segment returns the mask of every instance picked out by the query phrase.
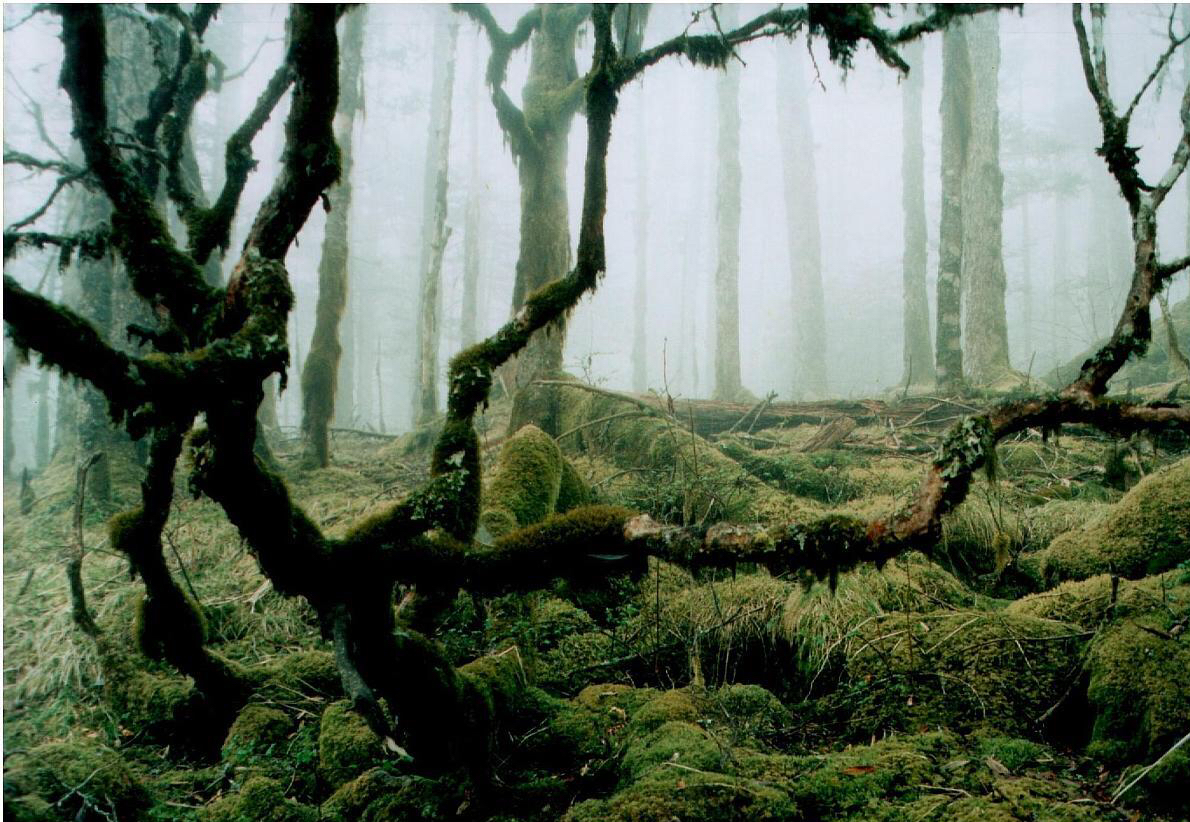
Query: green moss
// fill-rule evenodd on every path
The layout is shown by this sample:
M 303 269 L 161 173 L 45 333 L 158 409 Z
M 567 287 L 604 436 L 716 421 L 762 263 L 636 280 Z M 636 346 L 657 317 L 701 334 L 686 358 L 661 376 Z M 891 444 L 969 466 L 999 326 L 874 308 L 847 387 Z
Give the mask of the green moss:
M 592 501 L 592 493 L 587 484 L 569 461 L 563 458 L 561 480 L 555 508 L 557 512 L 563 513 L 579 506 L 587 504 Z
M 1092 736 L 1087 753 L 1112 764 L 1156 759 L 1190 728 L 1190 680 L 1185 676 L 1190 667 L 1190 645 L 1177 639 L 1168 639 L 1151 631 L 1164 632 L 1169 626 L 1170 614 L 1157 612 L 1151 615 L 1123 621 L 1100 634 L 1094 639 L 1086 665 L 1090 675 L 1087 697 L 1093 716 Z
M 844 470 L 847 462 L 831 452 L 812 454 L 788 452 L 775 456 L 764 455 L 736 441 L 728 440 L 718 444 L 722 452 L 737 462 L 752 476 L 774 487 L 791 494 L 830 504 L 834 504 L 854 498 L 861 489 Z
M 848 737 L 865 738 L 891 730 L 916 730 L 940 727 L 964 731 L 986 726 L 1007 734 L 1024 735 L 1032 732 L 1038 719 L 1063 695 L 1078 663 L 1082 634 L 1074 626 L 1020 615 L 1000 613 L 941 611 L 913 616 L 894 614 L 872 619 L 857 630 L 847 649 L 842 689 L 830 698 L 839 700 L 836 710 L 847 716 Z
M 440 820 L 454 815 L 461 802 L 453 785 L 415 776 L 392 774 L 380 768 L 374 768 L 342 786 L 322 805 L 320 819 L 326 822 L 419 822 L 423 820 Z
M 645 775 L 647 771 L 660 767 L 670 767 L 674 764 L 699 770 L 722 770 L 727 752 L 702 728 L 692 722 L 674 719 L 660 724 L 627 747 L 621 767 L 624 784 L 629 784 Z M 639 713 L 634 722 L 640 718 Z
M 633 715 L 630 728 L 635 733 L 639 733 L 652 731 L 669 722 L 693 723 L 700 717 L 701 711 L 696 701 L 687 690 L 671 690 L 662 693 L 644 703 Z
M 189 633 L 192 637 L 186 642 L 201 645 L 206 641 L 207 628 L 202 609 L 190 595 L 182 593 L 184 608 L 181 612 L 171 607 L 161 608 L 156 599 L 145 594 L 137 598 L 132 629 L 135 640 L 142 653 L 151 659 L 160 660 L 165 658 L 167 643 L 177 642 L 179 633 Z
M 1112 599 L 1112 577 L 1102 574 L 1088 579 L 1067 581 L 1050 590 L 1030 595 L 1009 604 L 1005 612 L 1072 623 L 1090 629 L 1098 628 L 1101 623 L 1180 606 L 1183 609 L 1190 605 L 1190 586 L 1174 584 L 1173 574 L 1150 577 L 1139 580 L 1119 580 L 1114 605 Z
M 982 758 L 991 757 L 1013 772 L 1018 772 L 1025 768 L 1037 765 L 1042 760 L 1047 758 L 1047 753 L 1044 747 L 1032 741 L 1025 739 L 991 735 L 982 737 L 977 742 L 977 753 Z
M 318 741 L 318 768 L 320 776 L 329 787 L 336 788 L 384 760 L 384 754 L 381 741 L 358 713 L 352 710 L 349 702 L 339 701 L 328 706 L 321 717 Z
M 103 818 L 132 819 L 141 817 L 151 805 L 151 798 L 144 786 L 116 752 L 89 740 L 49 742 L 27 751 L 13 753 L 5 762 L 4 790 L 6 816 L 11 812 L 15 818 L 38 819 L 45 822 Z M 14 806 L 9 804 L 8 797 L 20 797 L 21 801 Z M 40 817 L 32 816 L 37 811 L 47 811 L 48 815 Z
M 280 783 L 272 779 L 257 776 L 246 781 L 238 793 L 227 795 L 208 806 L 203 813 L 204 822 L 315 822 L 320 818 L 317 809 L 305 806 L 287 798 Z
M 503 532 L 492 529 L 501 527 L 507 520 L 502 514 L 497 522 L 486 515 L 492 510 L 510 513 L 518 525 L 523 526 L 539 522 L 555 510 L 561 486 L 563 457 L 554 439 L 533 425 L 525 425 L 504 444 L 498 463 L 483 494 L 481 521 L 493 536 L 502 536 Z
M 710 694 L 710 705 L 706 713 L 718 724 L 725 724 L 732 729 L 734 741 L 752 744 L 764 744 L 770 741 L 792 722 L 791 713 L 771 692 L 757 685 L 741 684 L 730 684 Z
M 1042 573 L 1050 586 L 1069 579 L 1083 579 L 1102 573 L 1114 573 L 1132 579 L 1168 570 L 1190 558 L 1190 459 L 1185 459 L 1142 480 L 1098 523 L 1065 533 L 1054 540 L 1042 556 Z
M 232 725 L 222 747 L 223 760 L 232 766 L 251 765 L 262 757 L 268 757 L 279 751 L 294 727 L 292 719 L 282 711 L 261 705 L 248 705 L 239 714 Z
M 299 650 L 284 654 L 276 662 L 271 671 L 272 675 L 282 684 L 305 694 L 334 697 L 343 695 L 340 673 L 333 655 L 329 652 L 318 650 Z
M 609 668 L 603 664 L 613 659 L 616 655 L 615 643 L 611 636 L 601 631 L 588 631 L 561 637 L 553 648 L 540 654 L 536 666 L 536 681 L 541 687 L 560 693 L 572 693 L 578 689 L 607 678 Z

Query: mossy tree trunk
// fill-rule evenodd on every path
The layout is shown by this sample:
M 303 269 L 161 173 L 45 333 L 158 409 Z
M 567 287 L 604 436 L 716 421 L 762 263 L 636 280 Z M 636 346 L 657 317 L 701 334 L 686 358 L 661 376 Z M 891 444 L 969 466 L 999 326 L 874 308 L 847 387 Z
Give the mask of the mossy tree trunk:
M 971 82 L 966 39 L 962 25 L 956 24 L 949 27 L 943 35 L 943 89 L 941 109 L 942 131 L 942 207 L 939 234 L 939 270 L 937 284 L 936 380 L 940 392 L 959 393 L 963 383 L 963 358 L 961 334 L 961 284 L 963 251 L 962 208 L 965 158 L 968 139 Z
M 902 259 L 903 289 L 903 383 L 927 385 L 933 383 L 935 373 L 926 282 L 927 260 L 927 232 L 924 187 L 924 149 L 922 115 L 923 102 L 924 45 L 917 41 L 906 48 L 905 56 L 911 67 L 908 77 L 902 82 L 902 205 L 904 224 L 904 246 Z
M 442 262 L 451 231 L 446 224 L 450 142 L 455 59 L 458 25 L 453 14 L 444 8 L 436 21 L 433 47 L 434 67 L 430 98 L 430 120 L 425 169 L 423 221 L 421 235 L 423 239 L 419 269 L 421 275 L 417 329 L 418 371 L 413 394 L 413 417 L 417 425 L 427 422 L 438 413 L 438 367 L 441 305 L 440 290 Z
M 805 74 L 805 52 L 801 49 L 789 49 L 780 44 L 777 49 L 777 108 L 782 157 L 788 245 L 792 280 L 792 318 L 795 332 L 793 353 L 795 372 L 791 395 L 793 399 L 818 399 L 827 394 L 825 313 L 821 264 L 821 244 L 813 131 L 808 103 L 808 90 Z
M 1003 179 L 1000 164 L 999 108 L 998 104 L 1000 56 L 999 20 L 995 15 L 981 15 L 965 23 L 970 67 L 969 129 L 962 185 L 962 278 L 966 301 L 966 364 L 971 381 L 978 385 L 990 384 L 1010 373 L 1005 297 L 1006 283 L 1002 249 Z
M 366 6 L 347 16 L 344 22 L 343 55 L 341 67 L 339 107 L 335 119 L 336 142 L 341 146 L 341 174 L 339 184 L 328 192 L 329 207 L 319 268 L 319 296 L 316 311 L 316 320 L 310 349 L 301 373 L 303 409 L 302 428 L 304 436 L 303 464 L 312 468 L 324 468 L 330 463 L 329 426 L 334 414 L 339 364 L 342 351 L 339 340 L 339 325 L 347 300 L 349 263 L 348 248 L 351 201 L 352 140 L 355 116 L 359 108 L 362 79 L 362 52 Z
M 740 396 L 742 389 L 739 343 L 739 236 L 741 205 L 741 171 L 739 150 L 739 63 L 729 60 L 717 79 L 718 114 L 716 231 L 718 243 L 714 285 L 715 329 L 715 358 L 713 399 L 732 400 Z M 738 18 L 738 8 L 732 4 L 720 7 L 719 16 L 722 26 L 732 27 Z

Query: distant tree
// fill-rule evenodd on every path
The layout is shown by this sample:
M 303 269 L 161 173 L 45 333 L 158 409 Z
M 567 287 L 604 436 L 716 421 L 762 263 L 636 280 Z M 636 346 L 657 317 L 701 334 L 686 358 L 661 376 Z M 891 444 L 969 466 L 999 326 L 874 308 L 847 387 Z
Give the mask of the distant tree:
M 903 52 L 912 69 L 902 85 L 902 205 L 904 224 L 904 246 L 902 262 L 903 297 L 903 383 L 932 384 L 935 372 L 926 281 L 927 257 L 927 234 L 924 186 L 924 153 L 922 116 L 923 62 L 924 46 L 919 40 L 908 45 Z
M 827 393 L 825 312 L 821 264 L 821 243 L 814 142 L 805 75 L 805 53 L 802 49 L 777 48 L 777 111 L 781 146 L 788 245 L 793 297 L 791 314 L 794 328 L 794 381 L 791 396 L 798 399 L 818 399 Z
M 439 346 L 441 305 L 440 291 L 442 263 L 451 230 L 446 224 L 454 71 L 458 25 L 454 16 L 443 8 L 444 18 L 436 23 L 432 54 L 434 66 L 430 98 L 430 124 L 425 169 L 422 244 L 419 266 L 420 281 L 417 330 L 417 378 L 414 385 L 414 418 L 417 423 L 427 422 L 438 413 Z
M 961 333 L 961 313 L 963 242 L 963 188 L 971 109 L 971 78 L 966 35 L 962 25 L 952 25 L 943 33 L 942 151 L 941 164 L 942 186 L 942 205 L 939 235 L 939 267 L 937 285 L 936 380 L 940 391 L 954 393 L 960 390 L 963 380 L 963 355 Z
M 339 387 L 338 372 L 342 351 L 339 338 L 340 322 L 347 303 L 349 280 L 349 218 L 351 209 L 354 121 L 362 103 L 362 53 L 367 6 L 345 18 L 340 72 L 338 110 L 335 120 L 335 139 L 340 148 L 340 175 L 338 183 L 327 194 L 328 211 L 319 267 L 319 290 L 313 335 L 301 375 L 303 409 L 302 430 L 304 439 L 303 462 L 309 468 L 324 468 L 330 463 L 329 426 L 334 416 L 336 393 Z
M 981 15 L 964 22 L 969 58 L 970 96 L 968 111 L 969 121 L 965 159 L 962 176 L 962 282 L 966 305 L 965 358 L 969 378 L 975 385 L 989 385 L 1010 373 L 1005 295 L 1006 287 L 1002 242 L 1003 200 L 1003 176 L 1000 165 L 999 106 L 998 102 L 1000 58 L 999 21 L 995 15 Z

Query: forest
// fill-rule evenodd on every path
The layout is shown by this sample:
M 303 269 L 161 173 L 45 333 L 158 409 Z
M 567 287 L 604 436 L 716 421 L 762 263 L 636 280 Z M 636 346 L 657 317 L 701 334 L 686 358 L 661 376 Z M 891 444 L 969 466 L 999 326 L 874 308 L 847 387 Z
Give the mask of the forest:
M 353 822 L 731 822 L 735 820 L 925 822 L 1177 822 L 1190 816 L 1190 174 L 1190 4 L 18 4 L 4 12 L 3 817 L 15 821 Z

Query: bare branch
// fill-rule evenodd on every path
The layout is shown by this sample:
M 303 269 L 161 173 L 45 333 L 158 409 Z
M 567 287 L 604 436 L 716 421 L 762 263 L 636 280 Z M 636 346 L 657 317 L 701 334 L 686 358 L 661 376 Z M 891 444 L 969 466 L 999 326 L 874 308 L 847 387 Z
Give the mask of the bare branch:
M 1123 116 L 1124 121 L 1129 121 L 1142 98 L 1145 93 L 1179 48 L 1190 40 L 1190 32 L 1180 38 L 1172 37 L 1172 27 L 1173 11 L 1171 11 L 1170 21 L 1171 33 L 1169 46 L 1159 58 L 1153 69 L 1136 93 Z

